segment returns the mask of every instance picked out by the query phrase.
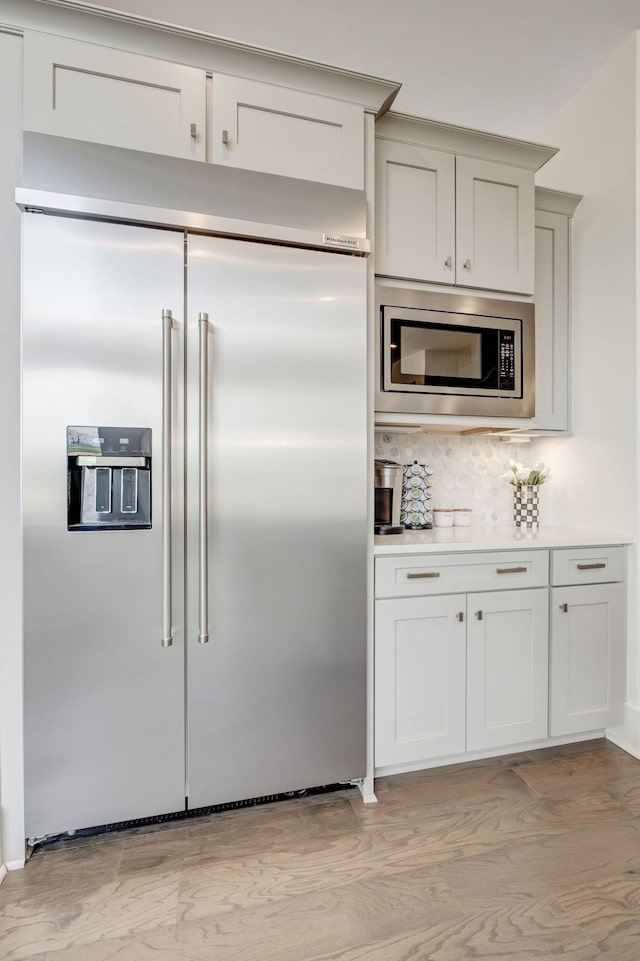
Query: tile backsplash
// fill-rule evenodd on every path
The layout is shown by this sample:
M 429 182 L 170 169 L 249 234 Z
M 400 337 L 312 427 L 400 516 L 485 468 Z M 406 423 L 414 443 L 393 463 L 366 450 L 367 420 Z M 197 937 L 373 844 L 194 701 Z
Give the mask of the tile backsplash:
M 500 476 L 508 470 L 510 459 L 527 463 L 532 459 L 530 445 L 501 442 L 498 438 L 487 436 L 471 436 L 399 433 L 375 431 L 375 456 L 406 464 L 416 460 L 427 464 L 433 469 L 431 506 L 437 508 L 473 508 L 473 524 L 492 525 L 512 525 L 512 486 Z

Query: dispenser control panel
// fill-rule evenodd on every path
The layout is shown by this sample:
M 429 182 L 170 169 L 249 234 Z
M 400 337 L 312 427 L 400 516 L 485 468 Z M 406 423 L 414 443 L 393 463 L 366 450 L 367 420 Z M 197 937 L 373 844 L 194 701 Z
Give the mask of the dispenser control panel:
M 68 531 L 96 531 L 150 529 L 152 525 L 151 512 L 151 453 L 152 433 L 151 428 L 102 426 L 69 426 L 67 430 L 67 525 Z

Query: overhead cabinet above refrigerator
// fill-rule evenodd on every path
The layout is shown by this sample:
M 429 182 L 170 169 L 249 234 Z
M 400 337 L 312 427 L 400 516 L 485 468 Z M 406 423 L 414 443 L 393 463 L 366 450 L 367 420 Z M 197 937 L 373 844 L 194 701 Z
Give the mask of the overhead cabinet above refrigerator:
M 26 821 L 30 838 L 350 781 L 365 774 L 366 355 L 365 260 L 335 252 L 127 224 L 24 214 L 23 354 Z

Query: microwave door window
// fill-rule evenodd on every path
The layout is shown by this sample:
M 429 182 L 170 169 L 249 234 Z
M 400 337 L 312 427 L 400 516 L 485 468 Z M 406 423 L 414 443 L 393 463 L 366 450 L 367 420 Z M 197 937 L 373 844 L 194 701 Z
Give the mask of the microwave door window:
M 391 380 L 394 385 L 407 385 L 441 387 L 496 387 L 498 374 L 496 361 L 497 355 L 497 331 L 397 321 L 392 321 Z

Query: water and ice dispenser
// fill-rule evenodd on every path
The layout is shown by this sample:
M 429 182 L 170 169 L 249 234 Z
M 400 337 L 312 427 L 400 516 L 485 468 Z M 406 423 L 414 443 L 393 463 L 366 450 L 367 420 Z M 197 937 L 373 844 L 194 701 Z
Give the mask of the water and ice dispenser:
M 95 427 L 72 426 L 67 428 L 67 483 L 68 531 L 125 530 L 151 528 L 151 446 L 152 432 L 150 428 Z

